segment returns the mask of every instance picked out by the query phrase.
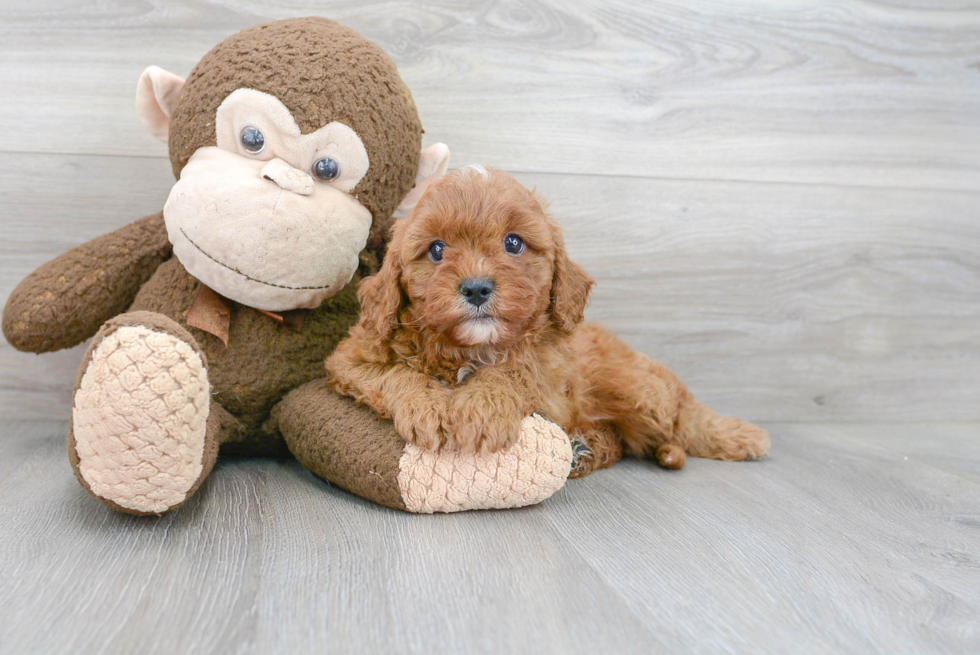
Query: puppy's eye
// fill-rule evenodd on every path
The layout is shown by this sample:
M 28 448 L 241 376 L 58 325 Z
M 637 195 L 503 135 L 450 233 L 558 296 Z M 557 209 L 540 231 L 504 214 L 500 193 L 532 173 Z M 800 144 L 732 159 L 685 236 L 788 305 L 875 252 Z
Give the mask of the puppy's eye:
M 445 243 L 441 241 L 434 241 L 429 248 L 428 253 L 430 260 L 437 263 L 442 261 L 443 257 L 443 253 L 446 247 Z
M 336 178 L 340 175 L 340 166 L 336 161 L 328 157 L 317 160 L 312 167 L 314 176 L 322 181 L 330 181 Z
M 523 253 L 525 249 L 525 244 L 522 238 L 515 234 L 511 233 L 506 236 L 503 243 L 506 252 L 513 255 L 519 255 Z
M 264 136 L 260 130 L 250 126 L 248 126 L 242 129 L 240 137 L 245 150 L 252 154 L 260 154 L 264 149 Z

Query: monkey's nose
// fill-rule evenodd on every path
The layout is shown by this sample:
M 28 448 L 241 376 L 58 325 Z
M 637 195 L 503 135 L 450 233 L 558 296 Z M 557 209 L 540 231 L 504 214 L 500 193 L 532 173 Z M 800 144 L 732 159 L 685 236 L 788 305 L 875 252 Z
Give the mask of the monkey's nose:
M 489 278 L 470 278 L 463 280 L 460 286 L 460 292 L 467 301 L 476 307 L 483 305 L 491 296 L 495 288 L 494 282 Z
M 272 181 L 284 190 L 305 196 L 311 195 L 314 190 L 314 181 L 310 175 L 295 168 L 283 160 L 275 157 L 262 168 L 261 174 L 264 178 Z

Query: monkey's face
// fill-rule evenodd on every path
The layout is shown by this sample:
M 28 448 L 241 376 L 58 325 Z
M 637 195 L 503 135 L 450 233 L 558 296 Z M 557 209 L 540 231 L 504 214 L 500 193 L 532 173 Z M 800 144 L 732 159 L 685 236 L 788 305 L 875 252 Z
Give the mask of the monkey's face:
M 411 94 L 399 76 L 395 64 L 380 48 L 348 28 L 319 16 L 278 21 L 243 30 L 219 43 L 195 66 L 187 80 L 154 66 L 147 67 L 137 84 L 136 109 L 148 132 L 169 145 L 171 162 L 178 177 L 163 213 L 175 255 L 190 273 L 222 295 L 251 307 L 272 311 L 314 307 L 346 286 L 357 269 L 362 250 L 381 259 L 394 211 L 409 211 L 431 182 L 446 173 L 450 150 L 438 142 L 421 151 L 422 129 Z
M 190 273 L 223 296 L 252 307 L 272 311 L 315 307 L 345 286 L 357 269 L 359 252 L 365 247 L 372 222 L 372 214 L 350 193 L 369 169 L 368 155 L 360 138 L 351 128 L 336 121 L 304 136 L 289 110 L 277 97 L 244 87 L 229 94 L 216 112 L 216 147 L 200 147 L 188 160 L 164 207 L 164 217 L 175 255 Z

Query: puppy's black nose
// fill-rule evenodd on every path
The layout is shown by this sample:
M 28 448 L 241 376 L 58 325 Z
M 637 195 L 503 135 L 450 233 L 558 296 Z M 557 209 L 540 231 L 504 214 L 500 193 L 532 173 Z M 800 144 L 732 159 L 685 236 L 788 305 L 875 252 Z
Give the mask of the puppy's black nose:
M 460 285 L 460 292 L 469 303 L 477 307 L 479 307 L 489 299 L 495 288 L 493 281 L 488 278 L 469 278 L 462 281 Z

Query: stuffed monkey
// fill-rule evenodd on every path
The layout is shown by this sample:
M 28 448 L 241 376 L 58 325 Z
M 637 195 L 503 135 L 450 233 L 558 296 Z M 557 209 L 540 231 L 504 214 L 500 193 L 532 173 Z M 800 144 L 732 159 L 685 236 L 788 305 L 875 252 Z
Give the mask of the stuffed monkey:
M 509 451 L 487 455 L 421 451 L 404 443 L 388 421 L 326 388 L 324 360 L 357 319 L 356 281 L 379 268 L 394 210 L 409 208 L 448 166 L 449 150 L 441 143 L 421 151 L 422 128 L 411 96 L 385 52 L 356 33 L 324 18 L 303 18 L 261 25 L 231 36 L 205 55 L 186 80 L 156 67 L 147 68 L 138 82 L 136 109 L 149 132 L 168 143 L 176 182 L 161 213 L 149 216 L 62 254 L 27 277 L 12 294 L 3 313 L 3 332 L 13 347 L 36 354 L 71 347 L 93 336 L 76 380 L 68 441 L 70 462 L 81 485 L 110 508 L 134 514 L 159 514 L 180 507 L 205 480 L 220 452 L 259 455 L 293 454 L 314 473 L 346 489 L 387 506 L 418 512 L 518 506 L 541 501 L 562 486 L 572 467 L 572 445 L 561 429 L 537 415 L 526 418 L 520 442 Z

